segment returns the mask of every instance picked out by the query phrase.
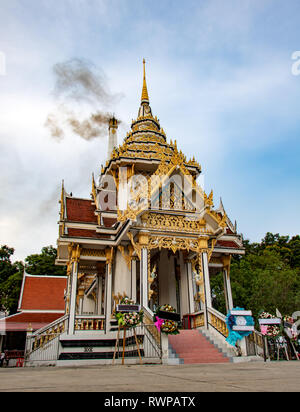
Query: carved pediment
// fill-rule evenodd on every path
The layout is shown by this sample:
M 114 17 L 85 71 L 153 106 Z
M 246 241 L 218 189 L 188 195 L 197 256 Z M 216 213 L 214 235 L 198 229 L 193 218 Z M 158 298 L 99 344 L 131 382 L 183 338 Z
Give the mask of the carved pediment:
M 143 228 L 158 230 L 162 231 L 177 232 L 185 232 L 197 234 L 207 233 L 209 231 L 206 226 L 206 221 L 202 218 L 191 216 L 181 215 L 177 215 L 161 213 L 157 213 L 149 211 L 145 213 L 141 216 L 139 226 Z

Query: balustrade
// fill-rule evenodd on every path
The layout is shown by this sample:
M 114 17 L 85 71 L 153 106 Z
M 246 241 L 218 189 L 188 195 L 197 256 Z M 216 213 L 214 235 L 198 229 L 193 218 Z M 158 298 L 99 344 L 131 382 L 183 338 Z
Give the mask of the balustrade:
M 51 341 L 64 332 L 65 332 L 66 328 L 67 316 L 64 316 L 64 317 L 56 321 L 44 328 L 36 332 L 31 336 L 29 338 L 33 342 L 30 346 L 31 350 L 34 351 L 45 346 L 47 343 Z
M 105 318 L 104 316 L 100 317 L 92 317 L 76 316 L 75 323 L 75 331 L 99 331 L 104 330 L 105 326 Z
M 192 324 L 192 328 L 197 328 L 205 326 L 205 322 L 204 313 L 199 313 L 194 316 L 193 315 Z
M 161 334 L 156 327 L 153 322 L 153 314 L 151 317 L 151 314 L 144 308 L 143 307 L 144 313 L 143 322 L 149 332 L 155 340 L 157 345 L 160 347 L 161 345 Z
M 205 319 L 204 312 L 202 311 L 194 314 L 185 315 L 183 318 L 183 324 L 185 329 L 194 329 L 199 328 L 205 326 Z
M 228 337 L 229 333 L 226 323 L 226 317 L 222 314 L 215 310 L 209 309 L 208 308 L 209 324 L 212 326 L 221 334 L 225 337 Z

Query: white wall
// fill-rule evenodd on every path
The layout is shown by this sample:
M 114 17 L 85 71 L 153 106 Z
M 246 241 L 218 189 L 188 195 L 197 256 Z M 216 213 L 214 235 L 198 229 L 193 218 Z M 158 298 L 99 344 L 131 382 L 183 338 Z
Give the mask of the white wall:
M 172 256 L 168 257 L 168 252 L 166 249 L 162 249 L 160 257 L 159 266 L 159 304 L 161 305 L 165 304 L 169 304 L 177 309 L 176 294 L 175 269 L 174 264 L 174 257 Z
M 181 275 L 180 280 L 180 289 L 181 309 L 181 316 L 182 316 L 189 313 L 190 312 L 189 303 L 189 298 L 188 279 L 187 266 L 184 262 L 183 256 L 181 252 L 180 253 L 180 271 Z
M 95 314 L 96 312 L 96 303 L 94 299 L 93 299 L 91 295 L 90 297 L 84 296 L 83 303 L 83 308 L 82 310 L 83 314 Z
M 117 295 L 119 292 L 122 296 L 125 292 L 128 297 L 130 297 L 131 291 L 131 274 L 129 269 L 124 258 L 119 250 L 116 253 L 115 259 L 114 272 L 114 280 L 113 284 L 114 286 L 113 290 L 113 294 Z

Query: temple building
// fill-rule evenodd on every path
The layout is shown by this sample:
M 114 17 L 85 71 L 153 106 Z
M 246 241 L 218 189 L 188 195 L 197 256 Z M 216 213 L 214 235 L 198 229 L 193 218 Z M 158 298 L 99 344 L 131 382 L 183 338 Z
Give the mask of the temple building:
M 46 327 L 62 317 L 65 312 L 64 292 L 67 285 L 67 278 L 64 276 L 35 276 L 24 273 L 19 299 L 17 313 L 6 317 L 0 318 L 0 353 L 5 352 L 9 355 L 7 364 L 11 366 L 16 364 L 16 358 L 24 356 L 26 337 L 28 330 L 35 332 Z
M 71 347 L 70 341 L 91 339 L 111 337 L 116 333 L 113 312 L 122 295 L 127 296 L 142 306 L 145 313 L 145 324 L 151 324 L 153 313 L 159 305 L 171 304 L 180 315 L 185 329 L 201 328 L 212 329 L 222 337 L 226 336 L 225 316 L 213 309 L 210 279 L 216 274 L 222 272 L 224 276 L 224 289 L 227 311 L 233 308 L 230 280 L 230 265 L 232 254 L 244 254 L 242 239 L 226 213 L 221 200 L 219 207 L 215 208 L 212 190 L 208 195 L 196 181 L 201 173 L 201 167 L 195 158 L 187 159 L 174 141 L 168 139 L 157 117 L 153 115 L 148 92 L 144 60 L 142 93 L 137 118 L 131 122 L 131 130 L 118 146 L 118 120 L 112 117 L 108 126 L 108 156 L 97 181 L 92 177 L 90 199 L 77 198 L 67 192 L 63 183 L 61 191 L 57 265 L 67 265 L 68 280 L 65 295 L 65 314 L 60 321 L 61 343 L 63 347 Z M 68 359 L 67 354 L 59 359 Z

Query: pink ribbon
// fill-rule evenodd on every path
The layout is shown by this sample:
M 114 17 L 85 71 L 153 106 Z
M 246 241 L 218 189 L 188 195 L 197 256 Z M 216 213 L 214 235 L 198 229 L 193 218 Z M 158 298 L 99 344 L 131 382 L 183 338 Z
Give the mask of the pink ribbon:
M 161 327 L 164 322 L 164 320 L 159 318 L 160 317 L 156 317 L 156 320 L 158 320 L 154 323 L 156 327 L 158 330 L 159 332 L 161 329 Z
M 268 326 L 264 325 L 261 325 L 260 327 L 262 335 L 266 335 L 268 330 Z

